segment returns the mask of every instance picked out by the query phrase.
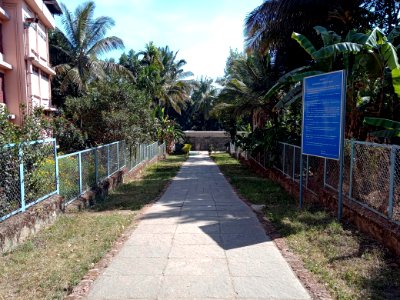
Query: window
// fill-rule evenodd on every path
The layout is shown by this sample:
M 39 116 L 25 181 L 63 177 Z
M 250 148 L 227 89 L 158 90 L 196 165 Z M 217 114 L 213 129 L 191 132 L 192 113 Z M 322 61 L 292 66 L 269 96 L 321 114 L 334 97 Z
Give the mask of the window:
M 37 27 L 38 39 L 38 53 L 40 57 L 43 61 L 47 62 L 48 55 L 47 42 L 47 36 L 46 29 L 43 25 L 39 23 Z
M 50 98 L 50 79 L 49 75 L 43 72 L 41 72 L 41 76 L 40 85 L 41 96 L 42 100 L 49 100 Z
M 4 74 L 2 73 L 0 73 L 0 103 L 6 103 L 5 94 L 4 78 Z
M 39 69 L 36 67 L 32 66 L 31 82 L 31 86 L 32 96 L 39 98 L 40 96 L 40 91 L 39 84 L 40 86 L 39 77 Z
M 3 46 L 2 31 L 2 25 L 0 22 L 0 52 L 3 53 Z

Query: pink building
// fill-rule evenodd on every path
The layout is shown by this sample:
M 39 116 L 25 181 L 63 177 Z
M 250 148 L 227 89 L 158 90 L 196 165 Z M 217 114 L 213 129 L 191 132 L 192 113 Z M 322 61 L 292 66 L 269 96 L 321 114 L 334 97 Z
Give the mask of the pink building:
M 28 111 L 32 111 L 35 107 L 41 107 L 48 111 L 53 110 L 51 104 L 51 97 L 50 78 L 56 72 L 50 67 L 48 37 L 48 30 L 55 28 L 54 14 L 61 14 L 61 10 L 56 0 L 0 0 L 0 102 L 2 107 L 6 106 L 15 122 L 20 124 L 21 118 L 20 105 L 24 104 Z

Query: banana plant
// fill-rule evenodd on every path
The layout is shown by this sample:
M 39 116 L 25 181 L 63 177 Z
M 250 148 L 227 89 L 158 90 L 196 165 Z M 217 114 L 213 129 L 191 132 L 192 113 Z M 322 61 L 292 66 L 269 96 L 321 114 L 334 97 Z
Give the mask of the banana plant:
M 389 139 L 395 137 L 400 137 L 400 122 L 395 121 L 383 118 L 366 117 L 364 120 L 364 124 L 370 125 L 372 126 L 384 128 L 384 129 L 376 131 L 371 132 L 370 135 L 381 138 Z
M 286 107 L 301 97 L 301 80 L 305 77 L 321 72 L 329 72 L 341 64 L 347 72 L 347 97 L 349 117 L 348 121 L 349 134 L 354 133 L 362 121 L 358 99 L 369 99 L 377 101 L 362 107 L 373 106 L 378 107 L 377 115 L 382 115 L 387 101 L 386 93 L 391 93 L 392 88 L 400 98 L 400 68 L 396 48 L 392 43 L 400 34 L 400 27 L 396 27 L 387 37 L 378 27 L 367 34 L 350 30 L 344 39 L 334 32 L 317 25 L 315 29 L 322 39 L 323 45 L 320 49 L 316 48 L 306 36 L 295 32 L 291 36 L 309 54 L 313 61 L 312 65 L 296 69 L 288 73 L 279 79 L 276 85 L 265 95 L 270 96 L 288 86 L 291 88 L 274 108 L 279 109 Z M 363 97 L 364 91 L 372 86 L 380 87 L 380 96 L 374 99 L 370 97 Z M 364 86 L 361 90 L 359 86 Z

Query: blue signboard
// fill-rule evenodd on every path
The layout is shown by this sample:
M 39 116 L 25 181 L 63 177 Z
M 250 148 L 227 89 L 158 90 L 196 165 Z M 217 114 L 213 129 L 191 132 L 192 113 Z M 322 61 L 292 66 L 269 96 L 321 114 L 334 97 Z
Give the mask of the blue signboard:
M 305 78 L 303 84 L 303 115 L 302 138 L 302 154 L 339 160 L 340 158 L 343 140 L 343 134 L 345 102 L 345 71 L 332 72 Z

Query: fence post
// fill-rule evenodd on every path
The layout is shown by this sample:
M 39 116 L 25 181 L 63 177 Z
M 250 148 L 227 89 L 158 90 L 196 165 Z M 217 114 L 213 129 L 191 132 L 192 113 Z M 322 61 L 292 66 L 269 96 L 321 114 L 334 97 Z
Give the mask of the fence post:
M 96 146 L 94 150 L 95 158 L 95 178 L 96 184 L 97 184 L 99 180 L 98 175 L 98 149 Z
M 128 149 L 126 141 L 124 141 L 123 144 L 123 166 L 125 166 L 129 171 L 127 157 L 127 153 Z
M 326 187 L 327 175 L 327 160 L 328 159 L 324 158 L 324 171 L 323 178 L 324 188 Z
M 292 180 L 295 181 L 295 162 L 296 158 L 295 157 L 296 151 L 296 147 L 292 146 L 293 148 L 293 158 L 292 169 L 293 167 L 292 172 Z
M 265 169 L 266 167 L 266 149 L 264 149 L 264 162 L 263 165 Z
M 78 160 L 79 176 L 79 191 L 81 195 L 83 191 L 82 180 L 82 161 L 81 152 L 79 152 L 78 156 Z
M 391 150 L 390 161 L 390 185 L 389 196 L 388 215 L 389 219 L 391 219 L 393 215 L 394 201 L 394 183 L 396 170 L 395 165 L 396 167 L 396 147 L 392 146 Z
M 23 152 L 22 143 L 18 145 L 18 154 L 20 162 L 19 167 L 20 186 L 20 196 L 21 200 L 20 207 L 21 205 L 21 210 L 24 211 L 26 210 L 25 194 L 24 177 L 24 171 L 23 156 Z
M 107 178 L 110 174 L 110 144 L 108 144 L 107 147 Z
M 350 158 L 350 162 L 349 185 L 349 198 L 352 198 L 353 179 L 353 175 L 354 159 L 354 140 L 351 141 Z
M 309 173 L 309 155 L 307 155 L 306 168 L 306 189 L 308 189 Z
M 119 153 L 120 149 L 120 147 L 119 143 L 120 143 L 118 140 L 117 147 L 117 157 L 118 171 L 120 168 L 120 151 Z
M 284 175 L 285 173 L 285 169 L 286 153 L 286 144 L 283 144 L 284 148 L 283 149 L 283 164 L 282 168 L 283 166 L 282 171 Z
M 60 192 L 59 172 L 59 167 L 57 151 L 57 143 L 55 139 L 53 142 L 54 147 L 54 151 L 55 167 L 55 171 L 56 189 L 58 195 Z

